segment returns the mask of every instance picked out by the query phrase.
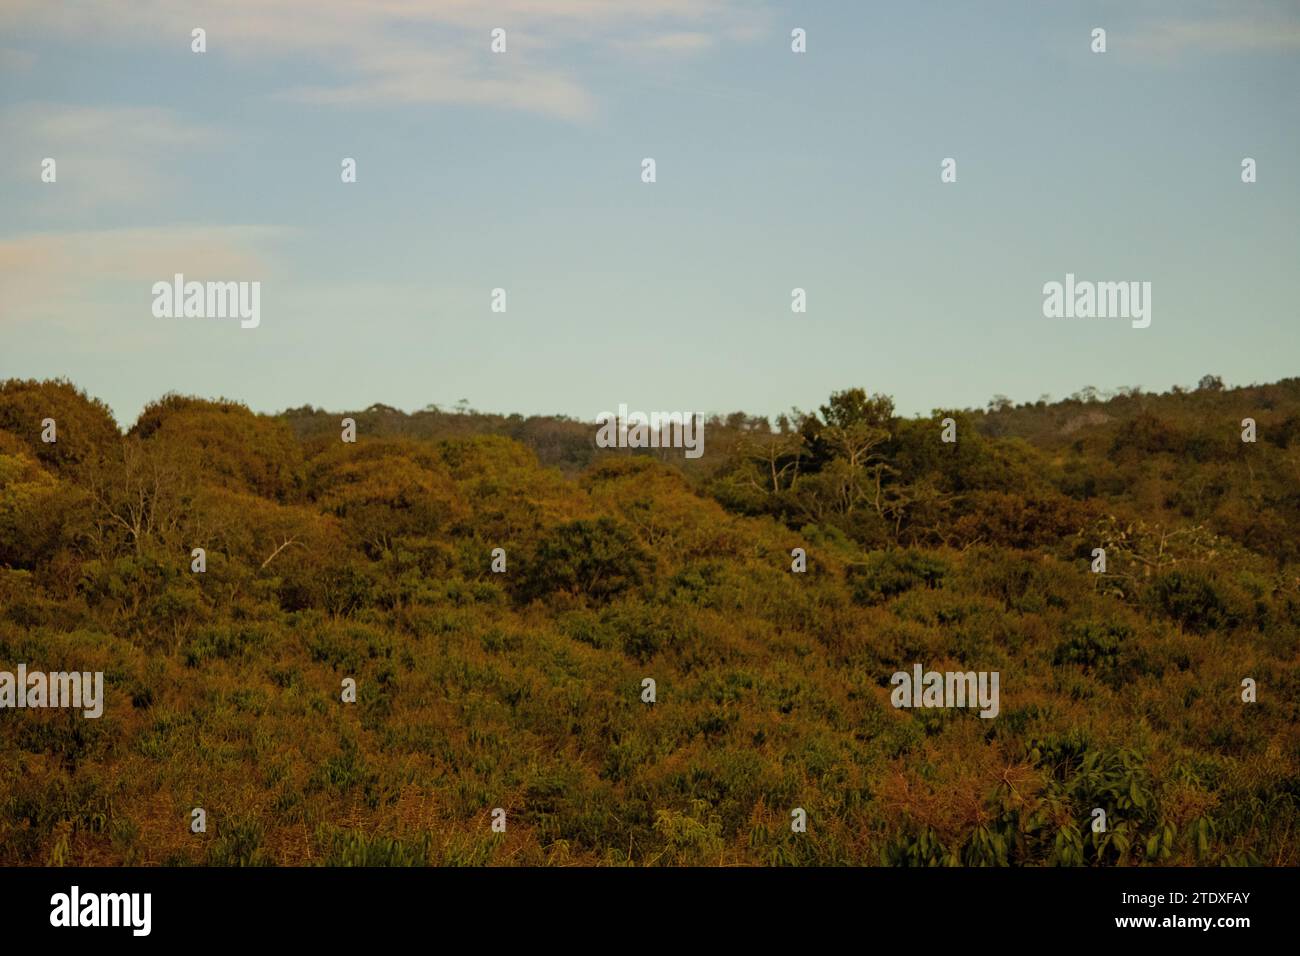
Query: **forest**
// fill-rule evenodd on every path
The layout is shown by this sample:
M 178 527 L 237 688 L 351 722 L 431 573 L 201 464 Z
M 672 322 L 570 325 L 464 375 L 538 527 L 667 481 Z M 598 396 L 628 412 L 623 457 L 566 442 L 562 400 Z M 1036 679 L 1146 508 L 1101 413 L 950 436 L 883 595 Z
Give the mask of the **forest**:
M 831 392 L 820 407 L 769 419 L 740 412 L 708 418 L 706 453 L 597 448 L 594 424 L 561 417 L 481 414 L 470 408 L 252 411 L 237 401 L 166 394 L 128 426 L 70 381 L 0 381 L 0 670 L 104 672 L 102 718 L 67 709 L 0 709 L 0 865 L 1296 866 L 1300 847 L 1300 378 L 1236 389 L 1207 374 L 1192 388 L 1099 392 L 902 417 L 889 397 L 859 387 Z M 1000 673 L 1001 708 L 994 720 L 965 709 L 898 709 L 890 704 L 890 674 L 915 667 Z M 355 420 L 356 442 L 341 441 L 342 419 Z

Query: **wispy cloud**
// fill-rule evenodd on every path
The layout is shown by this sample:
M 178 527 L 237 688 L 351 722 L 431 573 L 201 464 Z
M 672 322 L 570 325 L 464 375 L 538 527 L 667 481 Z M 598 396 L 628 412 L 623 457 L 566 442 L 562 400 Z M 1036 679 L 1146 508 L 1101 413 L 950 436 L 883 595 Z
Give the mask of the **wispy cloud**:
M 9 48 L 0 48 L 0 72 L 23 72 L 28 70 L 37 62 L 34 54 L 28 51 Z
M 711 33 L 688 31 L 679 31 L 666 33 L 654 33 L 643 36 L 615 41 L 616 48 L 623 52 L 645 57 L 660 56 L 664 54 L 679 55 L 699 54 L 714 48 L 719 40 Z
M 170 279 L 177 271 L 199 280 L 261 279 L 275 268 L 268 254 L 271 245 L 293 232 L 283 227 L 258 225 L 209 227 L 160 227 L 31 234 L 0 240 L 0 287 L 5 290 L 4 308 L 0 312 L 0 327 L 10 328 L 32 321 L 53 321 L 70 327 L 102 316 L 107 287 L 138 286 L 142 315 L 148 315 L 149 289 L 153 282 Z
M 504 63 L 499 70 L 489 70 L 479 61 L 463 52 L 439 53 L 395 47 L 384 50 L 371 50 L 357 56 L 346 78 L 334 83 L 309 84 L 285 90 L 281 95 L 287 99 L 336 105 L 380 103 L 433 103 L 479 105 L 537 112 L 573 120 L 587 118 L 595 112 L 595 99 L 577 81 L 559 71 Z
M 1126 34 L 1117 35 L 1117 44 L 1154 56 L 1168 58 L 1187 53 L 1256 53 L 1300 51 L 1300 5 L 1253 2 L 1249 0 L 1236 0 L 1230 3 L 1217 2 L 1186 7 L 1176 16 L 1154 17 L 1138 24 Z
M 108 141 L 128 142 L 146 150 L 160 147 L 199 146 L 211 143 L 214 138 L 213 131 L 185 121 L 168 110 L 133 107 L 107 108 L 63 107 L 55 105 L 29 104 L 20 110 L 9 111 L 8 117 L 24 121 L 30 133 L 64 146 L 80 147 L 99 146 Z
M 62 5 L 36 0 L 11 0 L 0 9 L 0 24 L 32 26 L 65 35 L 89 37 L 107 34 L 156 49 L 188 50 L 192 28 L 207 30 L 209 56 L 268 58 L 304 57 L 320 65 L 317 78 L 278 93 L 295 99 L 335 104 L 436 102 L 466 104 L 529 111 L 577 121 L 597 112 L 598 99 L 583 83 L 574 53 L 585 46 L 616 54 L 634 43 L 640 53 L 671 55 L 704 51 L 719 43 L 753 39 L 764 16 L 760 7 L 740 0 L 506 0 L 488 4 L 475 0 L 375 0 L 207 0 L 185 5 L 149 0 L 124 6 L 119 0 L 84 0 L 73 15 Z M 508 54 L 494 56 L 489 50 L 489 32 L 498 26 L 508 32 Z
M 0 111 L 0 141 L 14 144 L 14 161 L 36 181 L 41 160 L 49 156 L 57 162 L 58 182 L 41 197 L 47 209 L 81 213 L 106 206 L 151 203 L 183 186 L 169 161 L 179 152 L 209 146 L 219 138 L 217 130 L 185 119 L 165 109 L 127 107 L 80 107 L 46 103 L 27 103 Z

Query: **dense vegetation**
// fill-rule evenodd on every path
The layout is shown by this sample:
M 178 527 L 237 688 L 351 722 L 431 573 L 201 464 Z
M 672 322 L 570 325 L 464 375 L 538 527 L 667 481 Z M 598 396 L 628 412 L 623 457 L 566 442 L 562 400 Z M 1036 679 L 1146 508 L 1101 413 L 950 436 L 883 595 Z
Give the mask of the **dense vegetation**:
M 65 382 L 0 382 L 0 669 L 104 670 L 108 697 L 102 720 L 60 710 L 0 710 L 0 864 L 1258 864 L 1300 864 L 1300 380 L 1232 390 L 1208 375 L 1194 392 L 1100 394 L 903 419 L 887 398 L 852 389 L 772 424 L 740 413 L 709 421 L 705 457 L 597 451 L 593 426 L 561 419 L 373 407 L 357 414 L 358 442 L 340 441 L 340 414 L 305 408 L 265 417 L 232 402 L 165 396 L 123 434 L 106 407 Z M 990 721 L 969 710 L 895 710 L 888 677 L 917 663 L 940 670 L 999 670 L 1002 712 Z M 190 833 L 191 808 L 207 810 L 207 833 Z M 791 573 L 791 549 L 807 549 L 808 573 Z M 790 831 L 793 808 L 807 810 L 807 833 Z M 1242 703 L 1244 677 L 1258 681 L 1258 702 Z M 1106 573 L 1089 570 L 1095 547 L 1107 550 Z M 1244 417 L 1257 421 L 1258 442 L 1241 441 Z M 357 703 L 339 699 L 346 677 L 357 680 Z M 657 681 L 657 702 L 641 702 L 644 677 Z M 507 810 L 507 832 L 491 831 L 494 807 Z M 958 441 L 941 443 L 942 419 L 953 418 Z M 57 442 L 41 441 L 43 419 L 57 420 Z M 206 549 L 206 572 L 191 571 L 193 548 Z M 1106 833 L 1090 828 L 1095 807 L 1108 814 Z M 495 548 L 505 549 L 506 572 L 492 571 Z

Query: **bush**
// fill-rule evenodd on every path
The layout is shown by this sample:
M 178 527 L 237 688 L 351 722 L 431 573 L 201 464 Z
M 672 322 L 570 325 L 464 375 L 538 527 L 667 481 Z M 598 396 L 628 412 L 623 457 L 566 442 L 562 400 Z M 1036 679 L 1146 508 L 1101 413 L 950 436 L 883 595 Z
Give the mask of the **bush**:
M 1175 620 L 1194 633 L 1205 633 L 1234 626 L 1238 619 L 1213 579 L 1204 573 L 1191 570 L 1175 570 L 1156 579 L 1150 591 L 1151 599 L 1159 612 Z
M 625 526 L 611 518 L 603 517 L 594 521 L 580 520 L 558 526 L 547 533 L 530 559 L 518 593 L 526 601 L 556 593 L 580 596 L 596 601 L 603 601 L 644 583 L 653 567 L 653 558 Z
M 370 834 L 350 829 L 331 832 L 327 838 L 327 847 L 322 866 L 362 867 L 413 867 L 430 865 L 431 843 L 429 835 L 425 833 L 421 841 L 414 844 L 377 834 Z
M 1070 634 L 1065 640 L 1058 644 L 1053 657 L 1053 664 L 1076 664 L 1088 668 L 1112 668 L 1118 663 L 1121 644 L 1132 636 L 1132 629 L 1123 624 L 1089 620 L 1072 625 Z
M 916 587 L 940 588 L 950 568 L 943 560 L 918 550 L 908 549 L 870 553 L 864 562 L 848 567 L 848 576 L 854 601 L 863 605 L 879 604 Z

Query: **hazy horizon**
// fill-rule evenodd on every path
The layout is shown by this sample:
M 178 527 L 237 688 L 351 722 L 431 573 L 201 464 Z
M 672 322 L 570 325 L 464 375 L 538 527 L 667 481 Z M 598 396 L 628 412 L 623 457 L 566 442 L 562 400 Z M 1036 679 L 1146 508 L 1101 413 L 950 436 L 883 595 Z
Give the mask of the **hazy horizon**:
M 1162 391 L 1212 372 L 1235 384 L 1275 381 L 1299 371 L 1300 191 L 1297 187 L 1300 9 L 1289 3 L 990 4 L 979 10 L 917 4 L 824 3 L 808 9 L 722 0 L 625 5 L 553 0 L 359 6 L 336 0 L 133 7 L 88 0 L 71 9 L 21 1 L 0 8 L 0 137 L 12 147 L 0 194 L 0 377 L 66 378 L 108 403 L 123 424 L 164 392 L 231 397 L 258 411 L 468 403 L 482 411 L 591 418 L 611 406 L 768 415 L 818 405 L 831 390 L 857 386 L 892 395 L 904 416 L 940 407 L 982 407 L 997 393 L 1022 403 L 1091 386 Z M 194 280 L 261 282 L 261 324 L 154 317 L 150 286 L 179 272 Z M 1150 328 L 1104 319 L 1044 319 L 1042 286 L 1072 273 L 1086 280 L 1152 283 Z M 508 290 L 508 311 L 489 311 L 492 289 Z M 807 313 L 791 313 L 791 289 L 806 289 Z M 491 53 L 490 31 L 507 30 L 507 52 Z M 1241 182 L 1242 158 L 1257 161 L 1258 182 Z M 206 29 L 206 53 L 191 53 L 192 28 Z M 940 163 L 955 158 L 957 182 L 940 183 Z M 357 182 L 340 182 L 343 158 L 356 159 Z M 791 52 L 792 29 L 806 29 L 807 53 Z M 642 158 L 656 159 L 657 182 L 641 182 Z M 1106 53 L 1089 49 L 1094 27 L 1107 30 Z M 43 158 L 57 160 L 57 181 L 41 182 Z
M 439 412 L 453 415 L 460 412 L 456 402 L 434 402 L 405 407 L 378 400 L 348 407 L 336 407 L 308 401 L 277 408 L 258 408 L 234 395 L 208 395 L 177 392 L 171 393 L 213 402 L 233 402 L 243 405 L 256 414 L 276 416 L 308 406 L 319 412 L 336 413 L 354 413 L 364 411 L 375 405 L 386 405 L 408 415 L 428 410 L 430 405 L 436 405 Z M 471 403 L 465 412 L 469 414 L 550 418 L 563 418 L 596 424 L 595 418 L 604 411 L 615 412 L 617 404 L 590 415 L 577 415 L 559 411 L 523 411 L 516 409 L 484 409 Z M 986 410 L 990 401 L 973 405 L 947 404 L 938 401 L 925 408 L 909 409 L 895 407 L 896 416 L 903 418 L 925 418 L 938 409 Z M 773 424 L 778 416 L 790 414 L 794 405 L 769 413 L 742 408 L 686 410 L 707 418 L 723 417 L 736 412 L 765 417 Z M 1085 389 L 1086 385 L 1065 393 L 1021 398 L 1003 395 L 1015 405 L 1032 404 L 1045 397 L 1051 404 L 1066 401 Z M 109 408 L 120 428 L 125 432 L 135 423 L 148 404 L 163 398 L 163 393 L 149 399 L 128 417 L 124 417 L 109 403 Z M 1224 390 L 1272 386 L 1283 379 L 1273 381 L 1235 382 L 1222 381 Z M 859 386 L 845 383 L 827 389 L 827 394 L 798 409 L 804 412 L 814 412 L 833 391 Z M 1098 401 L 1103 402 L 1117 394 L 1122 385 L 1111 388 L 1096 386 L 1099 396 Z M 1196 389 L 1197 382 L 1177 382 L 1172 384 L 1190 392 Z M 1171 388 L 1155 389 L 1143 388 L 1141 393 L 1155 395 L 1170 393 Z M 102 397 L 89 392 L 77 382 L 71 382 L 91 398 L 106 401 Z

